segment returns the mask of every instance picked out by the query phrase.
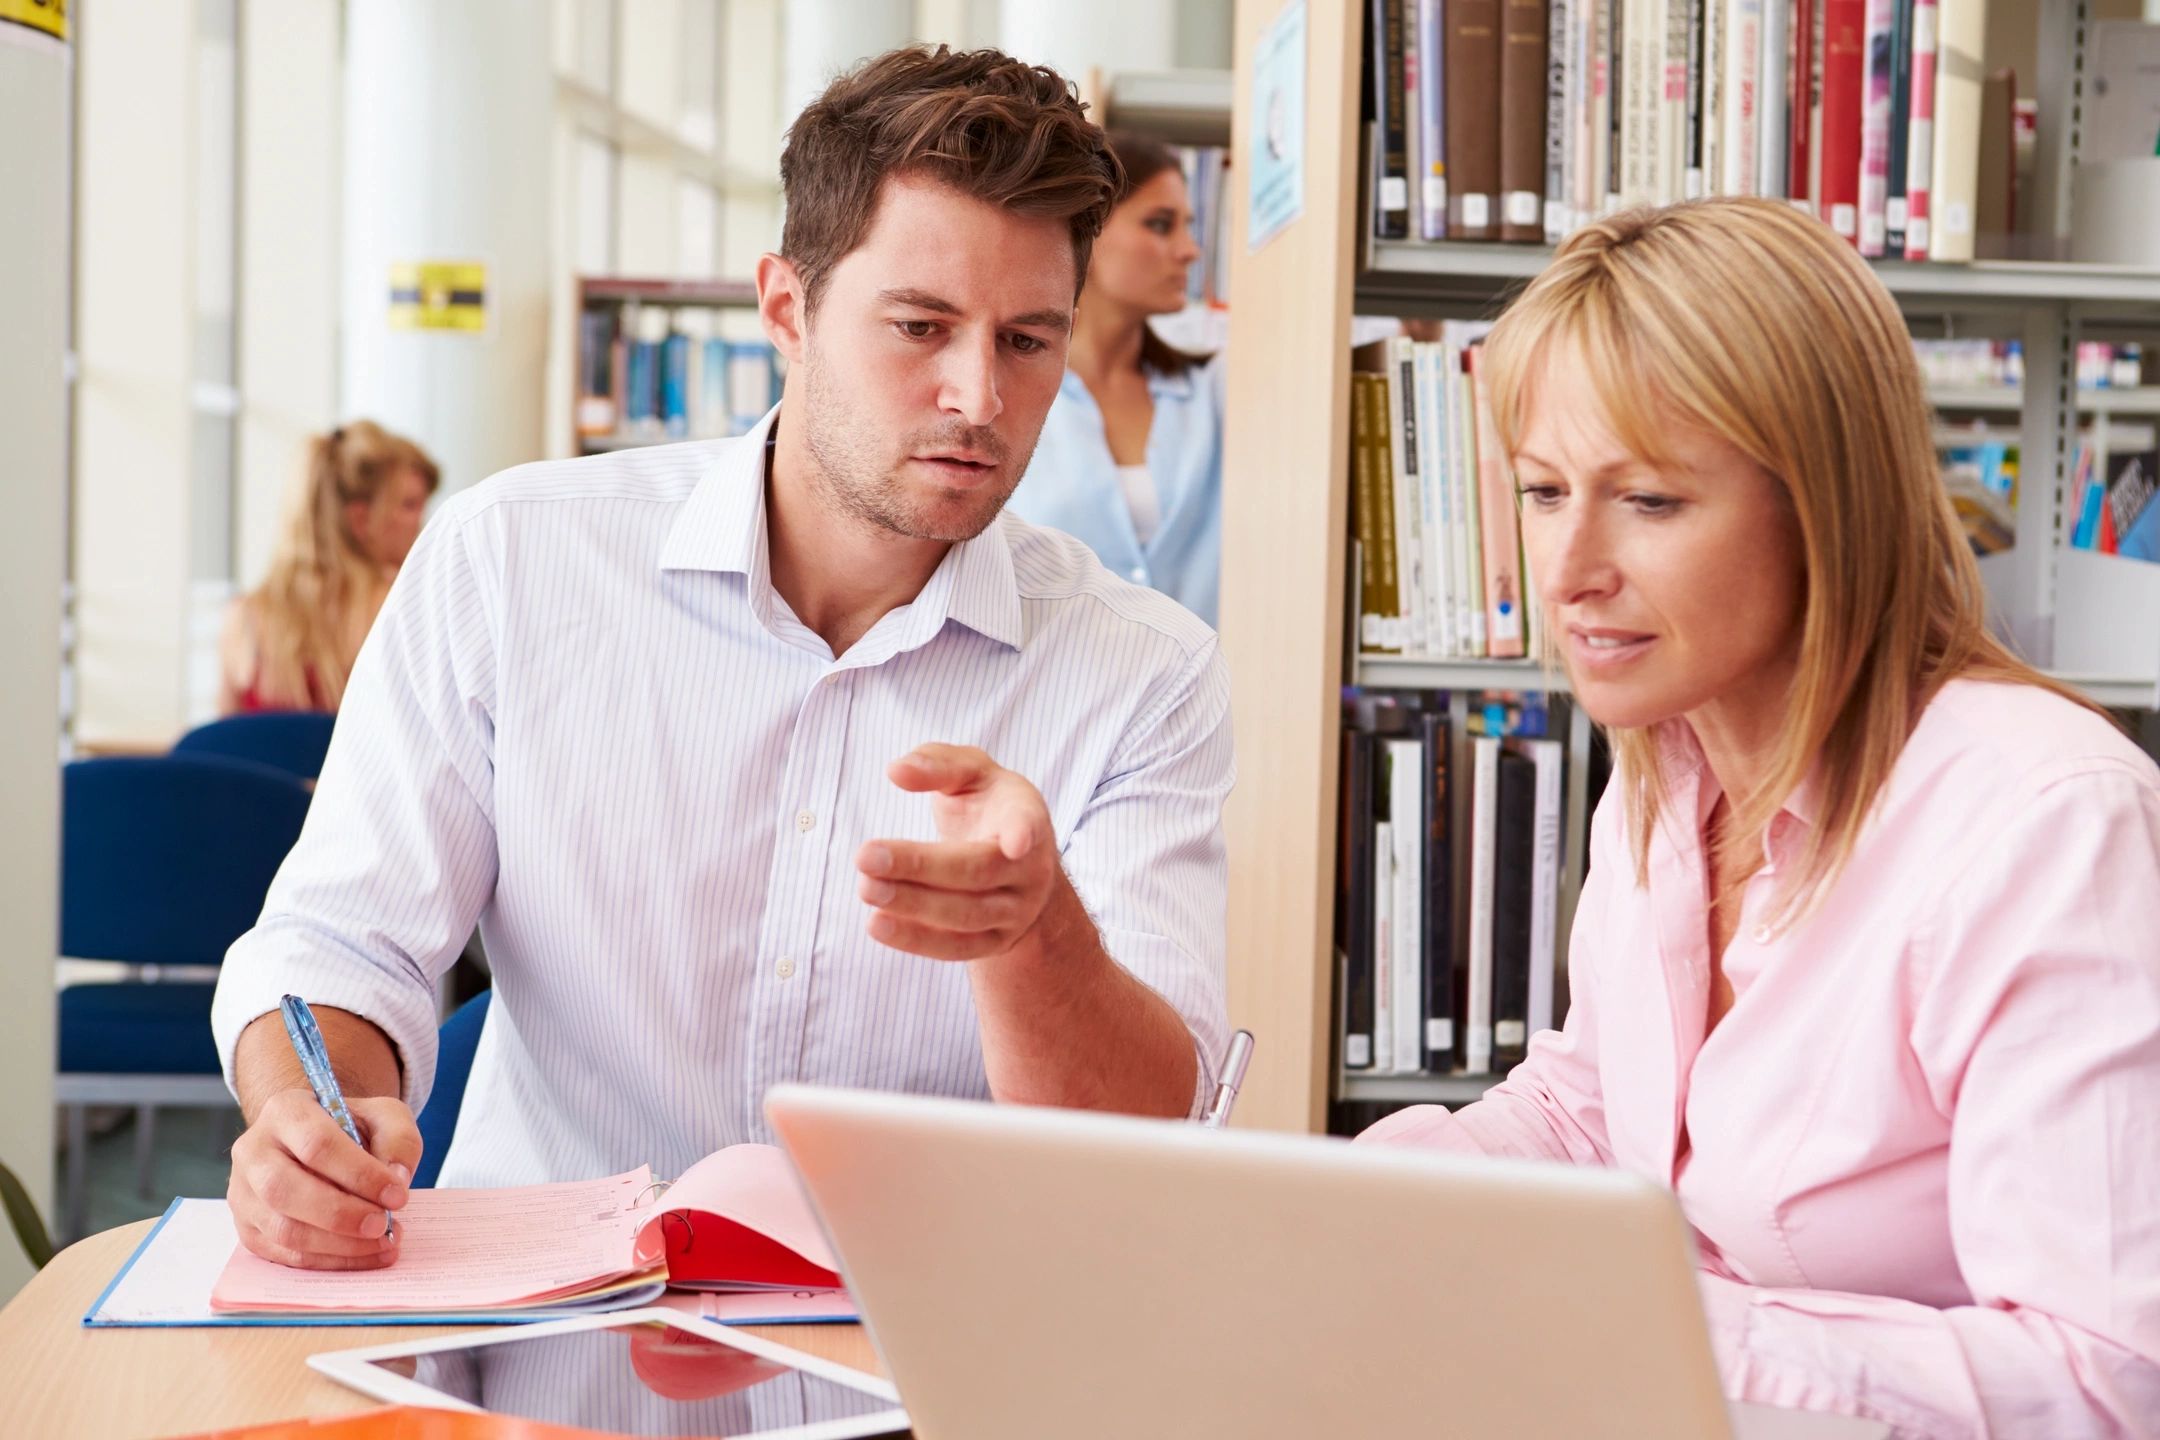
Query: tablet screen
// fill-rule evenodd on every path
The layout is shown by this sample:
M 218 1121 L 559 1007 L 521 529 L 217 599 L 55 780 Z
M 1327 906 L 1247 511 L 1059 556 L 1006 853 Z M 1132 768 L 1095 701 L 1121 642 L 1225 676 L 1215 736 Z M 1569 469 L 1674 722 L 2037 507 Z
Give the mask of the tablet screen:
M 637 1436 L 752 1436 L 793 1426 L 887 1413 L 897 1408 L 889 1399 L 799 1370 L 683 1329 L 652 1323 L 636 1323 L 375 1360 L 371 1365 L 494 1414 Z

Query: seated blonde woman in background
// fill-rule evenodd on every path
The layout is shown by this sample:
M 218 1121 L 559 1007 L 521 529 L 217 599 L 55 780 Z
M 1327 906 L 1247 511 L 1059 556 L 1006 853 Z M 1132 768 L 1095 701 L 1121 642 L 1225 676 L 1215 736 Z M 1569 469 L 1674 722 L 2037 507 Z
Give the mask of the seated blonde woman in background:
M 364 419 L 312 440 L 305 474 L 293 496 L 283 535 L 263 584 L 230 607 L 220 641 L 222 713 L 285 710 L 335 711 L 354 659 L 422 525 L 426 504 L 440 482 L 437 466 L 419 446 Z
M 1607 219 L 1574 235 L 1487 342 L 1496 417 L 1519 484 L 1525 556 L 1576 698 L 1613 738 L 1617 773 L 1596 814 L 1571 949 L 1572 1009 L 1504 1082 L 1458 1113 L 1420 1106 L 1387 1118 L 1362 1140 L 1624 1167 L 1673 1187 L 1697 1237 L 1707 1317 L 1729 1391 L 1738 1399 L 1869 1416 L 1906 1437 L 2160 1435 L 2160 771 L 2100 713 L 2014 658 L 1986 632 L 1979 575 L 1939 480 L 1921 379 L 1899 311 L 1866 265 L 1827 228 L 1778 202 L 1721 199 Z

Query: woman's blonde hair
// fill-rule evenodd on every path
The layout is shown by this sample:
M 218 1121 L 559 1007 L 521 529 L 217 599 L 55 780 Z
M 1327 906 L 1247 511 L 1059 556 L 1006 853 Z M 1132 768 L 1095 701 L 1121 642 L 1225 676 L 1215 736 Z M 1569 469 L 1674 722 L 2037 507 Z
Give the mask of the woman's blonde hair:
M 1798 668 L 1770 773 L 1751 794 L 1735 794 L 1720 844 L 1748 871 L 1745 851 L 1813 771 L 1816 817 L 1779 893 L 1778 923 L 1788 924 L 1818 901 L 1851 854 L 1868 814 L 1922 710 L 1947 680 L 1963 677 L 2034 685 L 2088 703 L 2016 658 L 1987 631 L 1982 578 L 1939 475 L 1928 404 L 1908 332 L 1893 299 L 1849 243 L 1785 202 L 1725 197 L 1618 215 L 1580 228 L 1496 325 L 1485 346 L 1495 422 L 1507 455 L 1519 445 L 1545 364 L 1579 364 L 1622 443 L 1648 465 L 1671 462 L 1666 436 L 1683 427 L 1724 439 L 1784 486 L 1796 514 L 1803 550 L 1804 595 Z M 1612 731 L 1618 781 L 1625 787 L 1638 884 L 1646 880 L 1649 845 L 1665 791 L 1655 727 Z
M 349 663 L 345 652 L 351 611 L 380 579 L 380 569 L 363 553 L 347 519 L 350 504 L 378 505 L 394 477 L 409 471 L 420 475 L 430 495 L 439 487 L 439 467 L 417 444 L 361 419 L 310 441 L 305 473 L 291 495 L 280 540 L 265 580 L 247 601 L 256 647 L 255 691 L 279 704 L 334 709 L 341 700 Z

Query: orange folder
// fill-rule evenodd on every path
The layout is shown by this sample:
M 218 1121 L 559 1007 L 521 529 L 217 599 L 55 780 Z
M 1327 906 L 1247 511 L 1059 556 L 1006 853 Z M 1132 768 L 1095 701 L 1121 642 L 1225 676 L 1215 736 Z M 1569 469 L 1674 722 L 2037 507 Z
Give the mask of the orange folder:
M 593 1440 L 607 1433 L 512 1418 L 397 1405 L 326 1419 L 301 1419 L 199 1433 L 184 1440 Z

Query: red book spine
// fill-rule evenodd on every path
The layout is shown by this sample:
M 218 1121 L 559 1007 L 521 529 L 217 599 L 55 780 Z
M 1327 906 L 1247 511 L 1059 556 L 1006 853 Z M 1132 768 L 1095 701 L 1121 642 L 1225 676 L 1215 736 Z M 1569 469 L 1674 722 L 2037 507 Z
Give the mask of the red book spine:
M 1817 199 L 1819 216 L 1840 235 L 1857 244 L 1865 40 L 1866 0 L 1821 0 L 1825 8 L 1821 143 L 1821 194 Z
M 1813 8 L 1821 0 L 1791 0 L 1786 97 L 1788 140 L 1787 184 L 1789 198 L 1797 202 L 1810 202 L 1810 130 L 1809 119 L 1813 72 L 1812 45 L 1814 37 Z

